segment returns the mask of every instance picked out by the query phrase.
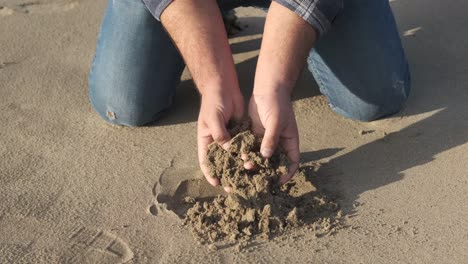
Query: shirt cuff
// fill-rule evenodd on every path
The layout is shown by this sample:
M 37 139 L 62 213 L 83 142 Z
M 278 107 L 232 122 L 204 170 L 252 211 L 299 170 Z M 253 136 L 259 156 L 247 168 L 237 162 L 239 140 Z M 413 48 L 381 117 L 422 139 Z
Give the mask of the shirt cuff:
M 343 0 L 273 0 L 294 12 L 303 19 L 315 29 L 320 37 L 330 30 L 332 22 L 339 13 L 343 8 Z
M 160 17 L 162 13 L 169 5 L 172 1 L 173 0 L 143 0 L 148 9 L 155 18 L 159 21 L 160 21 Z

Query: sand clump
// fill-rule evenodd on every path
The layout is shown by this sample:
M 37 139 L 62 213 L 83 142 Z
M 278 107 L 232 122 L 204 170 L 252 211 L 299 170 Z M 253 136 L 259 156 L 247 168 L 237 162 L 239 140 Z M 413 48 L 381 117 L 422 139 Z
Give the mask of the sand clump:
M 185 200 L 193 205 L 187 212 L 185 218 L 185 224 L 189 226 L 196 239 L 202 243 L 211 243 L 219 241 L 247 241 L 255 238 L 268 239 L 273 235 L 294 227 L 306 226 L 318 233 L 329 233 L 338 226 L 339 220 L 336 214 L 339 210 L 338 205 L 326 195 L 320 192 L 310 183 L 302 170 L 289 182 L 281 186 L 277 184 L 280 175 L 287 172 L 288 161 L 286 156 L 279 150 L 270 158 L 265 160 L 259 153 L 261 139 L 254 136 L 248 129 L 248 125 L 244 124 L 230 131 L 233 136 L 230 148 L 226 151 L 216 144 L 209 145 L 207 163 L 212 175 L 219 178 L 222 186 L 228 186 L 232 187 L 232 192 L 226 196 L 219 195 L 208 201 L 196 201 L 191 198 Z M 248 170 L 244 168 L 244 162 L 241 158 L 241 154 L 247 154 L 248 158 L 255 166 L 255 170 Z

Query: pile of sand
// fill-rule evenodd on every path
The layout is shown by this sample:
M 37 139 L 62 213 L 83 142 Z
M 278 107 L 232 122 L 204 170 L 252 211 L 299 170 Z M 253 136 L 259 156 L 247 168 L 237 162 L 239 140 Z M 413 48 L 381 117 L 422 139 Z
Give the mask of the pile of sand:
M 234 135 L 231 146 L 227 152 L 217 144 L 210 145 L 207 162 L 212 174 L 220 179 L 221 185 L 232 187 L 232 192 L 226 196 L 219 195 L 211 200 L 203 201 L 190 198 L 185 199 L 187 203 L 192 203 L 192 207 L 187 212 L 185 218 L 185 224 L 189 226 L 197 240 L 203 243 L 212 243 L 218 241 L 245 241 L 255 238 L 269 239 L 273 235 L 293 227 L 308 226 L 313 231 L 321 234 L 330 232 L 338 226 L 340 215 L 338 205 L 326 195 L 318 191 L 311 183 L 307 181 L 306 176 L 302 170 L 289 182 L 281 186 L 276 185 L 279 176 L 287 171 L 287 157 L 282 153 L 278 151 L 269 159 L 264 159 L 259 152 L 261 140 L 253 135 L 244 125 L 230 131 Z M 243 153 L 248 155 L 248 160 L 254 163 L 256 169 L 252 170 L 245 169 L 241 157 Z

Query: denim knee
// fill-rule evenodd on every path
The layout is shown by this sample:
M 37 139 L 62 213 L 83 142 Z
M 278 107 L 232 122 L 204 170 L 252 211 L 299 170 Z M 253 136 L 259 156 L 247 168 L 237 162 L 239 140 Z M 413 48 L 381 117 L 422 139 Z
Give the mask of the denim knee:
M 127 126 L 132 127 L 138 127 L 147 125 L 157 120 L 165 113 L 172 103 L 172 99 L 167 99 L 165 103 L 159 103 L 155 102 L 150 106 L 140 103 L 132 98 L 127 97 L 123 97 L 106 100 L 102 100 L 92 95 L 90 97 L 91 104 L 100 117 L 110 124 Z M 89 90 L 100 89 L 96 87 Z
M 99 115 L 106 121 L 112 124 L 131 126 L 142 126 L 157 120 L 165 110 L 171 106 L 177 85 L 180 81 L 180 73 L 184 65 L 167 64 L 166 69 L 174 68 L 173 70 L 148 72 L 148 68 L 143 67 L 137 64 L 133 65 L 127 65 L 127 63 L 117 63 L 108 55 L 105 60 L 98 56 L 93 63 L 89 77 L 89 96 L 91 104 Z M 181 66 L 181 70 L 175 68 Z
M 405 103 L 405 100 L 399 100 L 393 107 L 389 107 L 384 105 L 369 105 L 364 103 L 359 105 L 355 105 L 352 109 L 344 109 L 334 105 L 330 104 L 331 109 L 335 112 L 345 117 L 355 120 L 363 121 L 364 122 L 368 122 L 376 120 L 398 113 L 403 107 Z
M 142 126 L 157 120 L 166 109 L 170 107 L 177 86 L 180 82 L 180 78 L 185 65 L 179 52 L 160 22 L 156 21 L 142 1 L 108 1 L 96 47 L 96 51 L 89 77 L 89 94 L 91 103 L 98 114 L 106 121 L 110 123 L 128 126 Z
M 397 113 L 402 110 L 406 103 L 410 89 L 410 83 L 409 80 L 404 83 L 393 83 L 392 86 L 385 89 L 380 89 L 382 92 L 381 96 L 373 98 L 373 101 L 366 101 L 356 96 L 349 95 L 343 95 L 347 98 L 344 100 L 331 97 L 328 97 L 330 107 L 334 112 L 351 119 L 368 122 L 383 118 Z

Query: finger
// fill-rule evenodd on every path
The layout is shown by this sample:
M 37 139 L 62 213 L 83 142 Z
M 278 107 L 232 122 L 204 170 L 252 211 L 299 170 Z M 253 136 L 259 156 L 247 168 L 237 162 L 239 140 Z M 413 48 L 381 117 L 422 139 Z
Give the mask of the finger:
M 213 140 L 218 144 L 224 148 L 222 149 L 228 150 L 230 146 L 230 142 L 229 142 L 231 138 L 226 128 L 226 123 L 225 125 L 224 119 L 221 114 L 218 114 L 215 119 L 214 119 L 208 124 Z
M 226 186 L 222 188 L 226 191 L 224 192 L 231 193 L 232 193 L 233 190 L 232 187 L 228 186 Z
M 242 153 L 241 156 L 241 158 L 245 163 L 248 159 L 248 155 L 246 153 Z
M 260 152 L 264 158 L 270 158 L 273 154 L 273 153 L 277 146 L 279 138 L 279 127 L 277 124 L 273 124 L 268 127 L 266 127 L 265 133 L 262 141 L 261 146 Z
M 199 163 L 200 168 L 203 174 L 208 182 L 209 183 L 213 186 L 215 187 L 219 185 L 219 179 L 211 175 L 210 169 L 208 167 L 204 161 L 203 163 Z
M 251 128 L 252 131 L 254 135 L 259 136 L 263 136 L 265 133 L 265 129 L 262 124 L 260 120 L 258 118 L 251 115 L 250 117 L 252 121 Z
M 251 129 L 254 134 L 260 136 L 264 134 L 265 132 L 265 130 L 259 118 L 258 113 L 256 102 L 251 97 L 249 105 L 249 116 L 251 120 Z
M 211 176 L 209 168 L 204 164 L 200 164 L 200 167 L 206 179 L 211 185 L 215 187 L 219 185 L 219 179 L 215 177 Z
M 287 138 L 283 138 L 281 144 L 286 155 L 287 155 L 289 162 L 288 169 L 288 173 L 280 176 L 279 184 L 283 184 L 290 180 L 293 176 L 299 167 L 300 154 L 299 151 L 299 141 L 297 133 L 296 133 L 291 137 Z
M 259 136 L 263 136 L 265 134 L 265 130 L 263 126 L 256 121 L 252 121 L 252 123 L 251 128 L 254 135 Z
M 244 168 L 248 170 L 254 170 L 255 168 L 255 166 L 252 162 L 248 161 L 244 163 Z
M 256 169 L 256 167 L 253 162 L 249 161 L 248 159 L 248 155 L 246 153 L 242 153 L 241 156 L 241 158 L 244 162 L 244 168 L 248 170 L 252 170 Z
M 279 180 L 279 184 L 283 184 L 289 181 L 294 175 L 298 169 L 299 167 L 299 163 L 290 163 L 288 167 L 288 173 L 281 175 Z
M 200 136 L 200 132 L 198 133 L 199 135 L 197 140 L 198 148 L 198 153 L 199 165 L 206 179 L 210 184 L 214 186 L 218 186 L 219 184 L 219 180 L 211 175 L 210 176 L 210 171 L 206 164 L 206 157 L 208 150 L 208 145 L 212 143 L 213 141 L 211 137 L 209 136 Z

